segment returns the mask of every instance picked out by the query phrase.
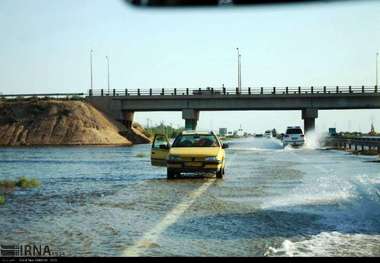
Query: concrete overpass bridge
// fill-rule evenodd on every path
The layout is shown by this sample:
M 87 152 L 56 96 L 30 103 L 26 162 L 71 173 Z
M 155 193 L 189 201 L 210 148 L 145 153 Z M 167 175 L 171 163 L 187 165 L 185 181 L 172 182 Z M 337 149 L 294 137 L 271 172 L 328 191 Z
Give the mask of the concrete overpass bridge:
M 182 111 L 182 117 L 185 121 L 185 129 L 196 129 L 200 111 L 255 110 L 301 110 L 301 116 L 304 121 L 304 129 L 305 133 L 315 128 L 315 120 L 318 116 L 318 110 L 370 109 L 380 109 L 380 93 L 377 86 L 314 86 L 310 87 L 267 87 L 235 89 L 220 88 L 192 89 L 186 89 L 136 90 L 90 90 L 86 100 L 94 106 L 116 120 L 122 121 L 128 127 L 132 126 L 134 112 L 149 111 Z

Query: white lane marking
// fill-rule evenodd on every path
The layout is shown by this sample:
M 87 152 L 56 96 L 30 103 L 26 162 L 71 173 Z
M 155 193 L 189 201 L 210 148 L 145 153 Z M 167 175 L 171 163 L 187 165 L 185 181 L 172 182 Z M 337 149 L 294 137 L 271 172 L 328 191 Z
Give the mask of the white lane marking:
M 200 187 L 192 192 L 179 204 L 174 208 L 156 225 L 150 230 L 144 234 L 142 238 L 137 241 L 133 246 L 127 248 L 123 251 L 122 256 L 136 257 L 142 254 L 146 250 L 150 247 L 150 245 L 156 242 L 161 234 L 171 225 L 175 223 L 186 210 L 194 203 L 196 199 L 200 196 L 214 183 L 215 179 L 209 179 Z

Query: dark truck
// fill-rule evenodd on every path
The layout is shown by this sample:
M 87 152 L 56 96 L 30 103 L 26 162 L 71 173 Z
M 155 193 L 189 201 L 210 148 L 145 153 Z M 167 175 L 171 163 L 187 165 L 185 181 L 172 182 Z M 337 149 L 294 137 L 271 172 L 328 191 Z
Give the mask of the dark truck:
M 193 95 L 219 95 L 221 94 L 220 90 L 214 90 L 213 88 L 209 87 L 205 88 L 207 89 L 203 89 L 193 90 Z

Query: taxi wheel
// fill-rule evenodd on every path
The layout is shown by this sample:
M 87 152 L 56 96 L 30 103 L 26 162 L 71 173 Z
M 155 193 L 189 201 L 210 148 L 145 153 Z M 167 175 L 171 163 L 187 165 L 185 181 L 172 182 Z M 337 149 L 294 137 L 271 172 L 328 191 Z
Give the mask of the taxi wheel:
M 216 172 L 216 178 L 221 179 L 223 178 L 224 172 L 224 168 L 222 168 Z
M 174 171 L 168 168 L 167 171 L 167 179 L 173 179 L 175 176 L 176 175 Z

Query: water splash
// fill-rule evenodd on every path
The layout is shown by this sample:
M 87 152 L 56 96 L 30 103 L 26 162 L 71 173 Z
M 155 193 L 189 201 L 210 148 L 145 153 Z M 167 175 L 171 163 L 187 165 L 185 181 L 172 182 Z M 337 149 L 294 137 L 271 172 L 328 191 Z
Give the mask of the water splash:
M 327 257 L 325 256 L 367 256 L 376 254 L 377 245 L 380 240 L 380 235 L 352 234 L 346 234 L 334 231 L 332 232 L 322 232 L 319 234 L 313 236 L 309 239 L 301 241 L 295 242 L 285 239 L 279 248 L 269 247 L 263 256 L 282 256 L 289 257 L 300 256 L 302 257 L 319 256 Z M 362 246 L 364 242 L 366 245 Z
M 315 131 L 309 131 L 305 136 L 305 143 L 303 148 L 308 149 L 318 149 L 322 147 L 324 139 L 325 139 L 325 135 L 314 130 Z

